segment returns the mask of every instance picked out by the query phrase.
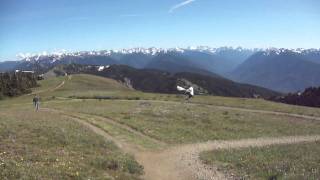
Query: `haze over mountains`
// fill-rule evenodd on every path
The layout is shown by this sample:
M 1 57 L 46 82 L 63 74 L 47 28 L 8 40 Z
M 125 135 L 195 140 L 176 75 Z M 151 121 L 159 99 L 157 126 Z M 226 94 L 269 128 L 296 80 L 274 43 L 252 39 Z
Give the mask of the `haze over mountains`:
M 288 92 L 301 91 L 308 87 L 320 86 L 320 51 L 309 51 L 297 52 L 284 49 L 277 50 L 273 49 L 268 51 L 263 52 L 259 52 L 253 55 L 240 65 L 231 73 L 230 77 L 234 80 L 240 82 L 244 82 L 261 86 L 283 92 Z
M 253 98 L 257 94 L 264 98 L 268 98 L 278 96 L 279 93 L 263 88 L 245 84 L 237 83 L 219 76 L 218 75 L 212 76 L 187 72 L 169 73 L 164 71 L 152 69 L 138 69 L 124 65 L 99 66 L 85 65 L 72 64 L 68 65 L 60 65 L 49 71 L 46 75 L 54 73 L 58 75 L 73 74 L 90 74 L 110 78 L 123 83 L 128 87 L 145 92 L 177 94 L 178 92 L 176 88 L 177 85 L 185 87 L 194 87 L 196 94 L 201 94 L 232 97 L 240 97 Z
M 140 48 L 116 50 L 70 52 L 64 51 L 52 53 L 28 54 L 20 54 L 22 61 L 4 62 L 0 63 L 0 71 L 5 71 L 18 69 L 23 70 L 34 70 L 43 73 L 60 64 L 70 64 L 72 63 L 86 65 L 104 65 L 121 64 L 130 66 L 140 69 L 155 69 L 173 73 L 186 72 L 204 75 L 214 77 L 224 77 L 238 82 L 251 84 L 282 92 L 294 92 L 303 90 L 308 87 L 313 86 L 320 86 L 320 49 L 278 49 L 274 48 L 268 49 L 252 49 L 223 47 L 221 48 L 212 48 L 203 46 L 195 48 L 174 48 L 170 49 L 152 48 Z

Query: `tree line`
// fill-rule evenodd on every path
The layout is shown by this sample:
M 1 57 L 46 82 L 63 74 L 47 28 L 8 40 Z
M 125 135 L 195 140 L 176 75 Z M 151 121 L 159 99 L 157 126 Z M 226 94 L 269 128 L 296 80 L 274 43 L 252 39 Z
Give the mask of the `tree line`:
M 18 96 L 22 94 L 30 93 L 32 91 L 29 89 L 37 86 L 37 76 L 32 73 L 18 72 L 16 73 L 0 73 L 0 99 L 1 99 L 5 96 L 11 97 Z
M 301 93 L 302 92 L 294 93 L 290 93 L 287 95 L 282 97 L 278 97 L 273 99 L 272 100 L 283 103 L 297 105 L 313 107 L 320 107 L 320 87 L 311 87 L 306 89 L 305 90 L 305 91 Z

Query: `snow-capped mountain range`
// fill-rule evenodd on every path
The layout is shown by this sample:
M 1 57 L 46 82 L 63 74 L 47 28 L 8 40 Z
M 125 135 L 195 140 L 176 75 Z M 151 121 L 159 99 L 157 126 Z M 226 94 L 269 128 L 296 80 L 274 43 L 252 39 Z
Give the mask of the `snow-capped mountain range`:
M 16 54 L 19 60 L 31 61 L 32 60 L 37 61 L 43 58 L 40 57 L 53 57 L 53 61 L 59 60 L 63 57 L 70 56 L 78 57 L 85 56 L 110 56 L 114 54 L 123 54 L 121 55 L 130 54 L 136 54 L 140 53 L 142 54 L 154 56 L 160 53 L 167 53 L 172 52 L 183 53 L 187 51 L 192 51 L 203 52 L 213 54 L 218 54 L 225 51 L 235 51 L 240 53 L 244 51 L 255 53 L 256 52 L 263 51 L 265 55 L 270 55 L 274 54 L 278 55 L 282 53 L 286 53 L 291 52 L 299 54 L 308 54 L 313 53 L 320 54 L 320 48 L 318 49 L 312 48 L 314 49 L 295 48 L 297 49 L 275 48 L 254 48 L 248 49 L 250 48 L 235 47 L 237 48 L 231 47 L 224 47 L 214 48 L 206 46 L 197 46 L 199 47 L 175 48 L 154 48 L 156 47 L 148 48 L 134 48 L 115 50 L 103 50 L 81 51 L 75 51 L 59 50 L 51 52 L 46 51 L 38 53 L 22 53 Z
M 164 53 L 173 52 L 183 53 L 186 51 L 195 51 L 213 53 L 220 52 L 218 51 L 229 49 L 241 51 L 244 49 L 242 48 L 223 47 L 219 48 L 213 48 L 206 46 L 199 46 L 200 47 L 177 48 L 179 47 L 173 48 L 154 48 L 156 47 L 148 48 L 133 48 L 114 50 L 103 50 L 81 51 L 70 51 L 64 50 L 64 49 L 51 52 L 43 51 L 45 52 L 35 53 L 20 53 L 16 56 L 21 60 L 25 60 L 27 61 L 34 60 L 38 60 L 41 58 L 39 57 L 44 57 L 48 56 L 52 57 L 60 58 L 64 56 L 77 56 L 75 57 L 84 56 L 109 56 L 113 54 L 130 54 L 139 53 L 147 55 L 151 55 L 154 56 L 160 53 Z
M 276 48 L 256 49 L 251 49 L 239 47 L 235 48 L 231 47 L 212 48 L 207 46 L 198 46 L 200 47 L 176 48 L 137 48 L 114 50 L 73 51 L 62 50 L 51 52 L 43 52 L 35 54 L 29 53 L 20 53 L 18 56 L 20 60 L 16 61 L 0 62 L 0 71 L 12 71 L 17 70 L 34 71 L 40 73 L 44 73 L 56 66 L 70 64 L 105 66 L 117 64 L 120 65 L 125 65 L 140 69 L 156 69 L 172 73 L 187 72 L 212 76 L 222 76 L 240 82 L 256 85 L 283 92 L 294 92 L 312 86 L 320 86 L 320 49 L 306 49 L 300 48 L 294 49 Z
M 275 54 L 277 55 L 285 53 L 294 53 L 302 55 L 310 54 L 311 53 L 315 53 L 320 55 L 320 49 L 310 49 L 298 48 L 294 49 L 278 48 L 270 48 L 262 50 L 264 53 L 264 55 L 270 55 Z

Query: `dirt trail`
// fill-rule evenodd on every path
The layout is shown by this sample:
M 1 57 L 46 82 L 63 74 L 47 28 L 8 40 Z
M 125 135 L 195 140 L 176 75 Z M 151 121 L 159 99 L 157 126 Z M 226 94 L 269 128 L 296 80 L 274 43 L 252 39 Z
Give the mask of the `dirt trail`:
M 56 90 L 64 86 L 65 82 L 65 80 L 63 80 L 60 84 L 55 87 L 47 89 L 34 92 L 24 95 L 25 96 L 29 96 L 38 94 L 46 92 L 50 92 L 49 91 L 51 92 Z M 71 80 L 71 77 L 68 77 L 68 80 Z
M 103 117 L 101 116 L 85 114 L 87 116 L 91 116 L 92 118 L 99 119 L 113 125 L 121 128 L 143 138 L 148 139 L 148 140 L 153 142 L 162 146 L 164 146 L 167 144 L 157 139 L 151 137 L 127 125 L 120 123 L 117 121 L 110 118 Z
M 54 91 L 58 89 L 59 89 L 65 85 L 66 80 L 65 80 L 57 86 L 53 88 L 49 89 L 49 91 L 53 92 Z M 67 77 L 69 78 L 67 79 L 68 81 L 72 80 L 72 75 L 68 75 Z
M 143 178 L 147 180 L 198 180 L 232 179 L 232 176 L 225 175 L 217 170 L 217 167 L 209 166 L 204 165 L 199 159 L 200 152 L 218 149 L 220 149 L 254 147 L 261 147 L 270 145 L 285 144 L 290 144 L 306 142 L 320 141 L 320 135 L 310 136 L 293 136 L 285 137 L 261 138 L 237 140 L 223 141 L 210 141 L 203 143 L 190 144 L 173 146 L 163 150 L 153 150 L 155 151 L 141 150 L 144 148 L 137 148 L 137 145 L 128 143 L 111 136 L 103 130 L 91 124 L 84 120 L 73 115 L 68 115 L 65 111 L 63 115 L 70 118 L 87 127 L 96 133 L 113 142 L 125 152 L 128 153 L 133 154 L 138 162 L 144 166 L 145 174 Z M 50 109 L 41 109 L 45 111 L 51 111 L 57 113 L 61 113 L 61 111 Z M 131 128 L 130 132 L 135 133 L 140 133 Z M 128 128 L 127 126 L 122 128 Z M 140 134 L 142 136 L 146 135 Z
M 225 110 L 232 110 L 246 112 L 257 113 L 274 115 L 281 116 L 285 116 L 298 118 L 310 120 L 315 120 L 320 121 L 320 117 L 314 116 L 305 115 L 290 113 L 273 111 L 265 110 L 259 110 L 236 107 L 234 107 L 215 105 L 189 102 L 188 104 L 195 105 L 207 106 L 214 107 L 218 109 Z M 144 101 L 159 102 L 176 104 L 182 102 L 171 101 L 153 100 L 138 100 L 140 101 Z M 117 100 L 120 101 L 133 101 L 131 100 Z
M 141 163 L 145 168 L 145 179 L 156 180 L 164 180 L 162 179 L 171 180 L 201 180 L 232 179 L 232 176 L 230 176 L 223 174 L 217 170 L 217 167 L 209 166 L 204 165 L 199 159 L 200 152 L 219 149 L 239 148 L 252 147 L 259 147 L 271 145 L 282 144 L 290 144 L 306 142 L 312 142 L 320 140 L 320 135 L 315 136 L 297 136 L 274 138 L 264 138 L 250 139 L 226 141 L 211 141 L 204 143 L 191 144 L 187 145 L 182 145 L 170 148 L 164 151 L 160 152 L 138 152 L 135 156 L 139 163 Z
M 128 144 L 126 144 L 122 142 L 110 135 L 100 128 L 93 125 L 83 120 L 78 118 L 65 115 L 63 116 L 70 118 L 71 118 L 81 124 L 87 127 L 97 134 L 103 137 L 107 140 L 113 141 L 118 147 L 124 150 L 127 150 L 124 152 L 132 153 L 134 149 L 134 147 Z
M 298 118 L 311 120 L 315 120 L 320 121 L 320 117 L 304 115 L 297 114 L 291 113 L 279 112 L 263 110 L 255 110 L 243 108 L 230 107 L 224 106 L 218 106 L 212 105 L 215 107 L 219 109 L 228 110 L 234 110 L 246 112 L 258 113 L 265 114 L 275 115 L 282 116 L 286 116 Z
M 84 121 L 87 121 L 83 118 L 86 118 L 96 120 L 101 120 L 108 123 L 112 125 L 123 129 L 138 136 L 142 138 L 144 138 L 156 144 L 158 144 L 162 146 L 166 146 L 166 143 L 151 137 L 147 135 L 142 133 L 143 132 L 138 131 L 131 127 L 127 125 L 120 123 L 117 121 L 110 118 L 108 118 L 101 116 L 88 114 L 76 112 L 69 112 L 61 110 L 48 108 L 42 108 L 42 110 L 44 110 L 59 113 L 72 118 Z M 91 123 L 85 122 L 89 124 Z
M 63 85 L 64 87 L 65 81 L 63 81 L 63 82 L 54 88 L 48 90 L 50 91 L 51 91 L 51 92 L 56 90 L 62 87 Z
M 281 144 L 292 144 L 306 142 L 320 141 L 320 135 L 308 136 L 297 136 L 266 138 L 262 138 L 222 141 L 210 141 L 202 143 L 179 145 L 160 150 L 141 150 L 144 148 L 138 148 L 136 144 L 132 144 L 116 138 L 108 134 L 107 132 L 85 120 L 85 118 L 96 118 L 126 130 L 139 136 L 140 137 L 147 138 L 159 144 L 165 145 L 165 143 L 150 137 L 128 126 L 104 117 L 85 114 L 85 117 L 75 116 L 76 113 L 65 112 L 47 108 L 42 108 L 41 111 L 48 111 L 58 113 L 64 116 L 72 119 L 88 128 L 97 134 L 103 137 L 107 140 L 111 140 L 120 148 L 127 153 L 133 154 L 139 163 L 144 166 L 145 175 L 142 177 L 147 180 L 194 180 L 199 179 L 203 180 L 224 179 L 232 179 L 232 176 L 224 174 L 218 171 L 217 167 L 204 165 L 199 159 L 199 154 L 204 151 L 234 148 L 232 149 L 251 147 L 260 147 Z M 311 120 L 320 120 L 320 117 L 288 113 L 263 110 L 255 110 L 243 108 L 211 105 L 196 103 L 189 103 L 193 105 L 200 105 L 213 107 L 225 110 L 232 110 L 256 113 L 268 114 L 282 116 L 286 116 Z M 25 95 L 28 96 L 50 91 L 54 91 L 64 86 L 67 80 L 71 80 L 72 76 L 68 76 L 68 79 L 61 82 L 58 86 L 48 89 Z M 152 100 L 152 102 L 180 103 L 182 102 L 162 101 L 156 101 Z
M 204 165 L 199 159 L 199 154 L 204 151 L 207 151 L 221 149 L 233 149 L 251 147 L 260 147 L 272 145 L 289 144 L 293 144 L 305 142 L 314 142 L 320 140 L 320 135 L 316 135 L 314 136 L 296 136 L 267 138 L 245 139 L 241 140 L 221 141 L 210 141 L 205 143 L 201 143 L 185 145 L 180 146 L 169 149 L 162 154 L 166 154 L 168 159 L 171 157 L 176 162 L 175 167 L 180 176 L 179 175 L 179 179 L 184 179 L 188 180 L 199 179 L 213 180 L 218 179 L 233 179 L 233 177 L 229 175 L 225 175 L 218 171 L 217 167 L 209 166 Z M 187 174 L 188 176 L 184 177 L 182 176 Z

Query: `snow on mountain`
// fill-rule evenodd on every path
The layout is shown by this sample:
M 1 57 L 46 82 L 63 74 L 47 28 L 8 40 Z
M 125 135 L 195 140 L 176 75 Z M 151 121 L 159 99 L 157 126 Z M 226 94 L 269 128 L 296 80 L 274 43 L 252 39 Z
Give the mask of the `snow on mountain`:
M 298 48 L 294 49 L 278 48 L 268 48 L 262 51 L 265 53 L 263 54 L 267 56 L 272 55 L 277 55 L 285 53 L 294 53 L 302 55 L 306 55 L 312 53 L 314 53 L 320 55 L 320 48 L 318 49 L 312 48 L 314 49 L 310 49 Z
M 55 51 L 50 53 L 45 51 L 40 53 L 20 53 L 16 56 L 21 60 L 30 61 L 38 61 L 45 57 L 51 57 L 53 62 L 61 59 L 64 57 L 70 57 L 75 56 L 73 57 L 90 56 L 110 56 L 116 54 L 124 55 L 125 54 L 135 54 L 140 53 L 148 55 L 154 56 L 160 53 L 165 53 L 172 52 L 183 53 L 186 51 L 193 51 L 204 52 L 212 54 L 217 54 L 221 52 L 230 50 L 239 52 L 248 51 L 254 52 L 263 51 L 265 56 L 272 55 L 278 55 L 282 53 L 286 53 L 291 52 L 301 54 L 308 54 L 312 53 L 320 55 L 320 49 L 309 49 L 299 48 L 295 49 L 275 48 L 259 49 L 257 48 L 251 49 L 239 47 L 233 48 L 235 47 L 224 47 L 214 48 L 207 46 L 200 46 L 196 47 L 178 48 L 180 47 L 172 48 L 157 48 L 153 47 L 149 48 L 141 48 L 141 47 L 125 49 L 113 50 L 102 50 L 98 51 L 94 50 L 90 51 L 68 51 L 63 49 Z

